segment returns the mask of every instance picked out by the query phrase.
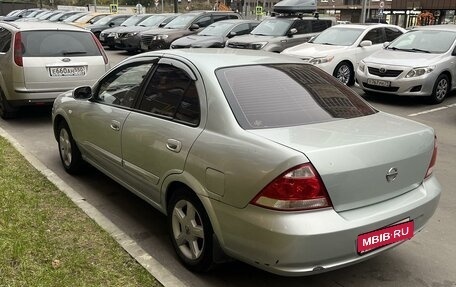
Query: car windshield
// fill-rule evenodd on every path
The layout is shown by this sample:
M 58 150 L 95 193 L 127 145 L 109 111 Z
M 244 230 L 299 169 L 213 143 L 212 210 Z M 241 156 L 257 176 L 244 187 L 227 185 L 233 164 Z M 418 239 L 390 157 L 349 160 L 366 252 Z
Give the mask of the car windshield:
M 293 21 L 294 20 L 288 19 L 266 19 L 261 22 L 256 28 L 252 30 L 251 34 L 255 35 L 276 36 L 284 36 L 288 31 Z
M 43 20 L 46 19 L 52 15 L 56 14 L 54 13 L 56 12 L 50 11 L 45 13 L 44 13 L 38 16 L 37 19 Z
M 101 55 L 96 43 L 90 33 L 84 32 L 56 30 L 45 31 L 41 30 L 37 31 L 26 31 L 22 32 L 23 56 L 26 57 L 76 57 L 97 56 Z
M 206 28 L 200 32 L 199 31 L 198 35 L 203 36 L 222 36 L 226 34 L 233 26 L 233 24 L 231 23 L 216 22 L 216 23 L 210 25 Z
M 116 15 L 108 15 L 110 16 L 106 16 L 102 18 L 95 22 L 94 21 L 94 25 L 105 25 L 109 23 L 115 16 Z
M 294 126 L 325 122 L 371 115 L 376 111 L 359 97 L 354 91 L 341 83 L 335 81 L 333 77 L 320 69 L 310 65 L 293 63 L 257 65 L 223 68 L 216 71 L 216 75 L 235 117 L 242 128 L 247 129 L 257 129 Z
M 400 36 L 387 47 L 388 49 L 399 50 L 408 52 L 427 53 L 444 53 L 450 49 L 456 38 L 456 32 L 450 31 L 428 30 L 413 30 Z
M 59 18 L 65 14 L 65 12 L 61 12 L 63 13 L 59 13 L 52 16 L 47 20 L 52 21 L 53 21 L 53 22 L 58 20 Z
M 171 29 L 181 29 L 185 28 L 190 25 L 191 22 L 195 19 L 195 15 L 193 14 L 185 14 L 177 17 L 167 24 L 164 28 Z
M 88 22 L 95 17 L 97 17 L 93 14 L 87 14 L 89 15 L 84 15 L 84 16 L 80 18 L 75 21 L 77 23 L 86 23 Z
M 356 29 L 340 27 L 334 27 L 325 30 L 320 34 L 313 40 L 310 42 L 317 44 L 333 45 L 342 46 L 349 46 L 353 45 L 363 32 L 363 29 Z
M 158 26 L 161 23 L 166 19 L 166 16 L 160 15 L 156 15 L 149 17 L 138 24 L 139 26 L 152 27 Z
M 144 15 L 135 15 L 130 17 L 123 22 L 122 22 L 120 26 L 124 26 L 126 27 L 130 26 L 134 26 L 142 20 L 144 19 Z
M 71 16 L 70 16 L 64 20 L 62 21 L 67 22 L 72 22 L 82 17 L 88 13 L 83 12 L 81 13 L 75 14 Z

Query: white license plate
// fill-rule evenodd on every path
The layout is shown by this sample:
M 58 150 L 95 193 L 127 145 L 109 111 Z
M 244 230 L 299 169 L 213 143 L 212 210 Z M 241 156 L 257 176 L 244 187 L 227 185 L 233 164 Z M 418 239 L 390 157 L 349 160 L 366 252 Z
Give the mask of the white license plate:
M 49 72 L 51 77 L 73 76 L 85 76 L 87 70 L 86 66 L 75 66 L 73 67 L 51 67 L 49 68 Z
M 375 79 L 367 79 L 367 83 L 371 85 L 386 87 L 390 87 L 391 84 L 390 81 L 379 80 Z

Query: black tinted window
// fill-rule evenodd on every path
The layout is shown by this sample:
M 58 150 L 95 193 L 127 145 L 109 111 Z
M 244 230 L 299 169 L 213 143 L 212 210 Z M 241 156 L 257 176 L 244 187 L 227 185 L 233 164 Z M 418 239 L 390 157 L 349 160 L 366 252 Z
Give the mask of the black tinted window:
M 10 48 L 11 43 L 11 39 L 12 35 L 10 31 L 0 27 L 0 52 L 4 52 L 3 53 L 7 52 Z
M 64 57 L 62 56 L 70 57 L 99 56 L 101 54 L 91 34 L 86 32 L 61 31 L 57 31 L 34 31 L 22 32 L 23 56 L 26 57 Z
M 375 113 L 375 110 L 368 105 L 353 91 L 337 81 L 330 75 L 312 66 L 303 64 L 276 64 L 274 65 L 257 65 L 227 68 L 218 70 L 216 74 L 231 108 L 240 125 L 246 129 L 254 129 L 301 125 L 358 117 Z
M 330 27 L 331 27 L 332 23 L 331 20 L 312 20 L 312 31 L 310 31 L 314 33 L 317 32 L 321 32 Z
M 393 28 L 386 27 L 385 30 L 386 41 L 391 42 L 399 36 L 403 34 L 402 33 L 400 30 Z
M 237 26 L 232 29 L 231 32 L 235 32 L 237 36 L 238 35 L 242 35 L 247 34 L 251 31 L 251 27 L 248 23 L 244 23 Z
M 296 28 L 297 30 L 297 34 L 303 34 L 310 33 L 311 31 L 311 25 L 310 21 L 304 20 L 296 20 L 291 27 L 292 28 Z
M 199 123 L 200 109 L 198 95 L 194 81 L 181 69 L 168 65 L 160 65 L 157 69 L 147 87 L 138 109 L 151 113 L 195 125 Z
M 204 16 L 200 18 L 195 21 L 195 25 L 196 24 L 200 27 L 205 27 L 209 26 L 212 22 L 212 20 L 210 16 Z
M 125 66 L 107 76 L 101 81 L 96 99 L 97 102 L 127 107 L 133 107 L 139 92 L 142 83 L 153 65 L 153 63 L 136 63 Z
M 384 43 L 385 41 L 383 35 L 383 29 L 381 28 L 375 28 L 370 31 L 364 36 L 363 41 L 365 40 L 369 40 L 372 41 L 372 44 L 377 44 Z

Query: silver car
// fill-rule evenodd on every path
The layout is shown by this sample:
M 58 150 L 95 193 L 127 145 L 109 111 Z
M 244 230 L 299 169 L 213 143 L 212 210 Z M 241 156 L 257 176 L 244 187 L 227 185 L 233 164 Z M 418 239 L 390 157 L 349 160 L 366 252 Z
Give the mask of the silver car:
M 90 31 L 64 24 L 37 22 L 0 22 L 0 117 L 5 119 L 14 117 L 19 107 L 30 105 L 51 105 L 56 97 L 63 92 L 81 85 L 91 85 L 110 68 L 108 59 L 101 45 Z
M 437 104 L 442 102 L 451 90 L 456 89 L 456 25 L 431 25 L 416 28 L 399 37 L 383 49 L 369 56 L 360 62 L 357 71 L 357 82 L 365 92 L 378 92 L 403 96 L 427 96 L 431 104 Z
M 206 270 L 216 261 L 221 261 L 220 252 L 262 269 L 282 275 L 295 276 L 323 272 L 365 260 L 410 239 L 421 230 L 437 208 L 441 188 L 433 173 L 437 151 L 434 130 L 428 126 L 375 110 L 350 89 L 325 72 L 296 58 L 260 51 L 203 48 L 171 50 L 144 53 L 125 60 L 104 76 L 92 87 L 81 87 L 60 96 L 55 101 L 52 112 L 53 126 L 63 167 L 70 173 L 82 172 L 85 163 L 90 163 L 167 215 L 171 242 L 178 256 L 185 266 L 194 271 Z

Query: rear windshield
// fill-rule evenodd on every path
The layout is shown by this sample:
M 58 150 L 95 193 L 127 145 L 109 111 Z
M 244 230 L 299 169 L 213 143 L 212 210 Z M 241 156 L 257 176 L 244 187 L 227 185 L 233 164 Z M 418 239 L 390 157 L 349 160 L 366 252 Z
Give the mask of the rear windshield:
M 22 33 L 23 57 L 73 57 L 96 56 L 102 55 L 101 54 L 91 34 L 86 32 L 68 31 L 58 31 L 54 30 L 50 31 L 43 31 L 27 31 Z
M 239 124 L 245 129 L 255 129 L 281 127 L 311 124 L 358 117 L 372 114 L 376 112 L 373 108 L 366 103 L 353 91 L 336 80 L 330 75 L 310 65 L 302 64 L 272 64 L 268 65 L 257 65 L 223 68 L 216 71 L 216 75 L 219 81 L 230 106 Z

